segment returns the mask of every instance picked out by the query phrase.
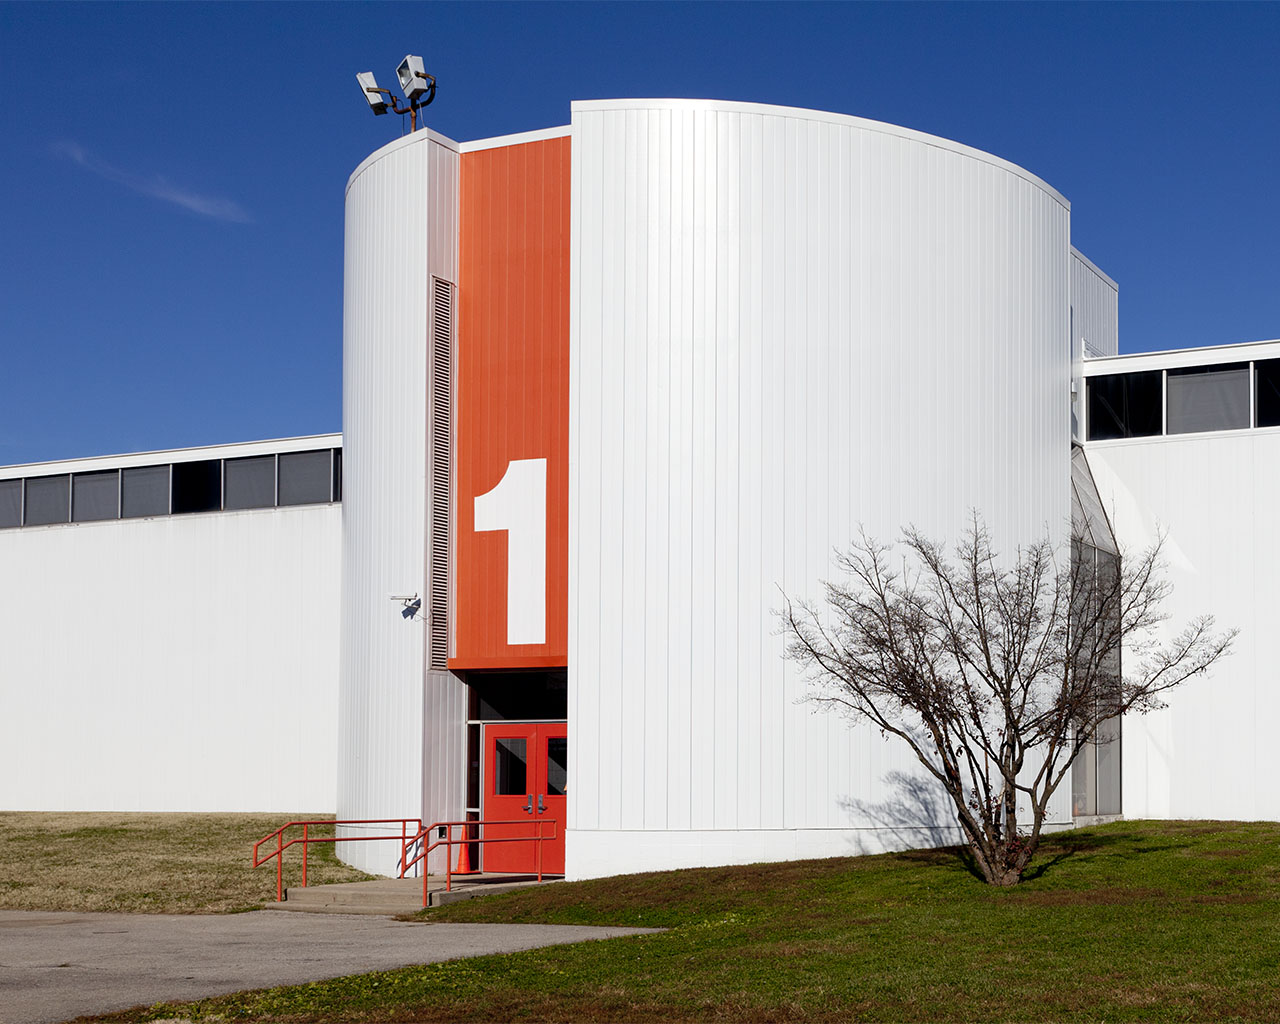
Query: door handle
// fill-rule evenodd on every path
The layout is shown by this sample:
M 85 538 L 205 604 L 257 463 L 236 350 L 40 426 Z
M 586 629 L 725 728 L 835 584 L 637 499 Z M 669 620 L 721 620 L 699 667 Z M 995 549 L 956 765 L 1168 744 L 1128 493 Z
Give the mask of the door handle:
M 529 795 L 526 804 L 522 809 L 525 813 L 532 815 L 533 811 L 533 799 L 532 795 Z
M 540 815 L 544 813 L 545 809 L 544 802 L 544 798 L 543 794 L 538 794 L 538 814 Z

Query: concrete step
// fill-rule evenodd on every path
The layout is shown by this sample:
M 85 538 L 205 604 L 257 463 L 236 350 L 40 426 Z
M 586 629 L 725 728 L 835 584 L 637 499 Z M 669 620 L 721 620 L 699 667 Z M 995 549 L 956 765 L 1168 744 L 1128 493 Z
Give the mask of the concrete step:
M 286 890 L 284 902 L 267 904 L 269 909 L 293 912 L 351 914 L 390 916 L 412 913 L 422 909 L 422 878 L 382 878 L 368 881 L 290 888 Z M 428 876 L 429 907 L 539 884 L 536 876 L 492 873 L 478 873 L 474 875 L 453 876 L 451 889 L 446 892 L 444 876 Z M 554 876 L 544 876 L 544 885 L 557 880 Z

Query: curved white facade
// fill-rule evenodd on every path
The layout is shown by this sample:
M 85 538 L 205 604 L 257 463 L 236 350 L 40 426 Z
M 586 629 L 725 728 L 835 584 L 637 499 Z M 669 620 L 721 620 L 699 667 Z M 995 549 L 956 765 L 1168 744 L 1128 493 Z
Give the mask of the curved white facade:
M 916 773 L 905 750 L 801 702 L 806 687 L 783 657 L 775 612 L 783 596 L 817 596 L 835 547 L 848 545 L 859 526 L 888 539 L 909 523 L 938 538 L 954 537 L 977 508 L 1003 550 L 1045 534 L 1062 543 L 1069 527 L 1069 207 L 1053 189 L 1008 163 L 942 140 L 860 119 L 753 105 L 682 101 L 625 101 L 574 104 L 570 588 L 570 875 L 879 850 L 942 837 L 932 826 L 953 820 L 946 810 L 909 806 L 888 773 Z M 1065 793 L 1052 820 L 1070 821 Z
M 956 536 L 976 508 L 1003 549 L 1046 535 L 1063 543 L 1069 528 L 1072 249 L 1067 201 L 1036 177 L 1005 161 L 942 139 L 858 118 L 750 104 L 631 100 L 574 104 L 571 143 L 568 504 L 547 514 L 568 516 L 568 875 L 578 877 L 641 869 L 877 850 L 952 838 L 951 816 L 941 804 L 907 804 L 902 777 L 917 774 L 904 749 L 803 704 L 806 686 L 783 657 L 776 616 L 783 595 L 812 596 L 859 526 L 888 539 L 909 523 L 944 540 Z M 563 137 L 555 131 L 459 146 L 426 131 L 385 146 L 356 169 L 347 191 L 344 415 L 347 441 L 338 817 L 460 818 L 467 802 L 467 688 L 454 673 L 428 672 L 422 624 L 402 621 L 387 596 L 428 589 L 428 310 L 433 277 L 469 289 L 456 253 L 469 230 L 459 212 L 468 152 Z M 361 866 L 388 871 L 387 853 L 353 847 L 345 856 Z M 1062 793 L 1050 819 L 1070 822 L 1069 794 Z M 502 269 L 502 243 L 475 267 Z
M 432 277 L 456 283 L 458 154 L 453 143 L 425 130 L 383 148 L 366 160 L 351 178 L 346 195 L 343 412 L 346 452 L 343 513 L 342 624 L 339 712 L 338 818 L 353 819 L 426 816 L 428 820 L 459 817 L 462 800 L 464 688 L 455 678 L 426 672 L 424 620 L 403 620 L 391 595 L 424 595 L 427 580 L 428 312 Z M 343 848 L 343 858 L 366 870 L 392 874 L 399 856 L 398 844 L 353 843 Z

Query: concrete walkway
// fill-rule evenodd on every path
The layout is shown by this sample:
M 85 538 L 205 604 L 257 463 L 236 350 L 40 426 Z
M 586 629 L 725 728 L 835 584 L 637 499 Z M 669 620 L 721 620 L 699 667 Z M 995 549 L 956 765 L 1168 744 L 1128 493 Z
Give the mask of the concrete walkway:
M 401 923 L 386 918 L 348 915 L 290 914 L 269 910 L 233 915 L 143 915 L 0 911 L 0 1024 L 51 1024 L 80 1016 L 175 1000 L 190 1000 L 255 988 L 299 983 L 376 970 L 648 932 L 654 929 L 542 925 Z
M 416 913 L 422 909 L 423 882 L 421 878 L 380 878 L 367 881 L 287 888 L 285 902 L 269 904 L 270 909 L 286 911 L 384 915 L 392 916 Z M 428 876 L 429 907 L 540 885 L 555 884 L 551 877 L 540 883 L 534 875 L 506 873 L 478 873 L 453 877 L 450 891 L 445 890 L 446 881 L 443 876 Z

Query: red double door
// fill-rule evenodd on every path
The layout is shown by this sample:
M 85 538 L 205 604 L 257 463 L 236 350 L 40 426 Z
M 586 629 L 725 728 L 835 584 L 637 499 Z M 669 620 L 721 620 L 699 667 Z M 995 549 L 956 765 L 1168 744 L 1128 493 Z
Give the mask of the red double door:
M 486 838 L 527 839 L 540 833 L 548 838 L 542 842 L 542 872 L 553 874 L 564 874 L 567 765 L 567 723 L 503 723 L 485 725 L 486 789 L 483 816 L 486 821 L 501 821 L 513 824 L 485 826 Z M 537 842 L 485 842 L 483 849 L 483 867 L 486 872 L 534 872 L 538 870 Z

